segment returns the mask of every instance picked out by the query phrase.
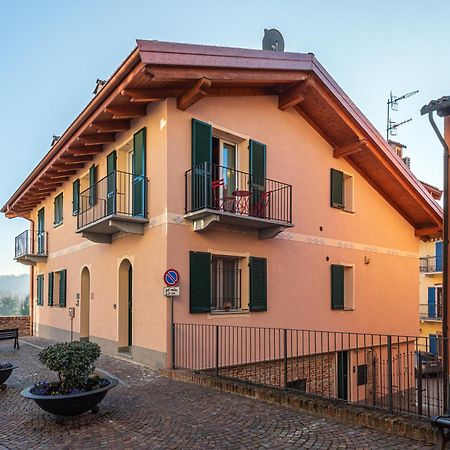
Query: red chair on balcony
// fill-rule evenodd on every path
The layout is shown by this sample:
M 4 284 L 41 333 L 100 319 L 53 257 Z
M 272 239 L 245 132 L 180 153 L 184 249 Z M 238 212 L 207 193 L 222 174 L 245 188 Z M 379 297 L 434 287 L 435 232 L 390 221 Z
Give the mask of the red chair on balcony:
M 268 211 L 270 207 L 271 197 L 273 191 L 264 191 L 260 193 L 260 199 L 254 205 L 254 215 L 261 218 L 267 218 L 268 216 Z
M 222 192 L 226 190 L 226 186 L 223 178 L 219 179 L 211 182 L 211 187 L 213 195 L 213 207 L 223 211 L 224 208 L 224 202 L 222 194 Z

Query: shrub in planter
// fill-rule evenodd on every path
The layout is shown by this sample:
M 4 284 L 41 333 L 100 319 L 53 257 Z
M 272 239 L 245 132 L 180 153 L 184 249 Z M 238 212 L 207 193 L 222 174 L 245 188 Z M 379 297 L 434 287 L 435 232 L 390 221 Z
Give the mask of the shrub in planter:
M 95 364 L 101 353 L 100 347 L 94 343 L 87 342 L 73 341 L 74 342 L 60 343 L 50 346 L 39 353 L 39 360 L 50 369 L 58 373 L 59 383 L 51 383 L 51 384 L 60 386 L 59 394 L 68 393 L 75 388 L 81 391 L 91 390 L 96 387 L 93 381 L 92 374 L 95 368 Z
M 81 414 L 89 410 L 97 413 L 98 409 L 97 404 L 103 399 L 109 389 L 117 385 L 117 380 L 106 377 L 93 376 L 95 365 L 101 353 L 99 346 L 95 343 L 75 341 L 66 343 L 59 343 L 42 350 L 39 354 L 40 361 L 50 369 L 58 373 L 58 381 L 41 381 L 22 391 L 23 396 L 34 400 L 42 409 L 57 416 L 59 422 L 63 416 L 71 416 Z

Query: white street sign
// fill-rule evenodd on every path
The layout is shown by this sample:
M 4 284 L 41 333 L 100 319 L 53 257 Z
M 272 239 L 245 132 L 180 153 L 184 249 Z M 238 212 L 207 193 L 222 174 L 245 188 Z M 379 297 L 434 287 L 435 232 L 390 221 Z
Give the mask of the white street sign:
M 163 293 L 166 297 L 170 297 L 179 296 L 180 294 L 180 288 L 178 287 L 165 287 L 164 286 Z

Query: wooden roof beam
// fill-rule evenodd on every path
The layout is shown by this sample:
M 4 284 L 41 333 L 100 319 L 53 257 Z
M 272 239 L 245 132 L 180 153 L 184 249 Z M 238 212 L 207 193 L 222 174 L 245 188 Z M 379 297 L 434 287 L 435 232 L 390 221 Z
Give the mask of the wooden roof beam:
M 128 98 L 133 103 L 148 103 L 160 101 L 164 99 L 164 98 L 177 97 L 183 93 L 184 89 L 169 88 L 161 89 L 139 89 L 129 88 L 121 91 L 121 95 Z
M 442 227 L 435 226 L 435 227 L 420 228 L 415 230 L 415 236 L 420 237 L 430 236 L 435 235 L 441 232 L 442 232 Z
M 365 149 L 368 142 L 364 139 L 360 139 L 360 140 L 353 142 L 349 144 L 337 147 L 334 148 L 333 153 L 334 158 L 338 158 L 351 155 L 352 154 L 356 153 Z
M 84 146 L 80 145 L 80 146 L 69 147 L 69 150 L 70 154 L 76 157 L 79 156 L 92 155 L 103 152 L 103 145 L 94 145 Z
M 84 168 L 85 163 L 79 163 L 69 164 L 67 165 L 63 163 L 57 163 L 53 165 L 50 168 L 55 169 L 59 172 L 70 172 L 75 169 L 76 170 Z
M 93 157 L 92 155 L 81 155 L 75 156 L 67 154 L 60 157 L 58 160 L 71 167 L 74 166 L 76 167 L 78 164 L 82 164 L 85 162 L 90 161 L 94 158 Z
M 192 87 L 188 89 L 181 95 L 177 99 L 177 105 L 178 109 L 184 111 L 207 95 L 207 93 L 212 83 L 208 78 L 203 77 L 198 80 Z
M 101 144 L 111 143 L 115 142 L 115 134 L 113 133 L 103 133 L 101 134 L 85 136 L 81 136 L 77 138 L 76 142 L 86 146 Z
M 52 177 L 53 176 L 62 176 L 66 177 L 67 176 L 74 175 L 78 172 L 75 170 L 62 171 L 56 170 L 48 170 L 45 172 L 48 176 Z
M 133 105 L 108 106 L 104 109 L 104 112 L 111 115 L 115 119 L 130 119 L 142 117 L 146 116 L 146 105 L 133 104 Z
M 113 120 L 111 121 L 103 121 L 93 122 L 90 126 L 91 129 L 95 129 L 99 132 L 115 132 L 126 131 L 130 129 L 130 120 Z
M 298 105 L 304 101 L 305 97 L 303 92 L 304 88 L 304 82 L 300 82 L 282 92 L 278 97 L 278 106 L 280 110 L 284 111 L 291 107 Z

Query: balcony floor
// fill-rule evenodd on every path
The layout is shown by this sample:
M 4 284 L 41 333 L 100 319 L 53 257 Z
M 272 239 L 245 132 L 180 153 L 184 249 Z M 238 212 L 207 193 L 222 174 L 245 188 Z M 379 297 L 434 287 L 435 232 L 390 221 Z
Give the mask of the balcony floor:
M 194 231 L 201 231 L 212 227 L 217 223 L 258 230 L 259 235 L 261 240 L 262 239 L 274 237 L 286 228 L 289 228 L 295 226 L 293 224 L 279 221 L 272 219 L 258 217 L 254 216 L 237 214 L 232 212 L 217 210 L 208 208 L 204 208 L 184 215 L 184 218 L 193 222 L 194 227 Z
M 34 265 L 37 263 L 46 262 L 47 258 L 47 254 L 27 254 L 29 253 L 25 254 L 15 258 L 15 260 L 19 263 L 30 266 Z
M 103 243 L 112 243 L 112 235 L 121 232 L 132 234 L 136 234 L 143 235 L 145 226 L 148 222 L 148 219 L 140 216 L 129 216 L 113 214 L 100 218 L 77 229 L 77 233 L 81 233 L 83 237 L 94 242 Z

